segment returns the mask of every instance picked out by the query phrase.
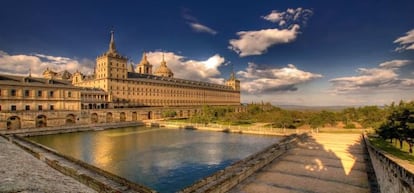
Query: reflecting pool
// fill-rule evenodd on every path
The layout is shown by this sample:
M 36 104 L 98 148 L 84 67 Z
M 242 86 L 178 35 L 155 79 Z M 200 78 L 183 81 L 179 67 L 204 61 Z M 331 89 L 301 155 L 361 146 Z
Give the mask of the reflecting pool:
M 198 180 L 230 165 L 232 163 L 259 151 L 265 147 L 277 142 L 280 138 L 267 136 L 200 131 L 194 130 L 181 130 L 158 128 L 160 129 L 151 129 L 143 127 L 130 127 L 126 128 L 99 131 L 81 132 L 64 134 L 30 137 L 30 139 L 52 148 L 62 153 L 84 161 L 105 170 L 133 181 L 147 186 L 160 192 L 175 192 L 185 187 L 190 185 Z

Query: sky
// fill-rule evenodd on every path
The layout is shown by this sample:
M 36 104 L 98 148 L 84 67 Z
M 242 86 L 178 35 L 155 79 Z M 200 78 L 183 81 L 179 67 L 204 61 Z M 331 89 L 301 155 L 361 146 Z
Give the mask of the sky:
M 91 74 L 95 65 L 95 58 L 108 50 L 110 31 L 114 31 L 117 51 L 128 58 L 136 66 L 145 51 L 155 70 L 159 65 L 164 54 L 168 67 L 172 69 L 176 78 L 204 81 L 223 84 L 233 70 L 241 83 L 241 99 L 242 103 L 261 102 L 269 102 L 275 105 L 338 106 L 384 105 L 403 100 L 414 100 L 414 1 L 410 0 L 330 0 L 296 1 L 277 0 L 257 1 L 211 0 L 207 1 L 173 0 L 143 0 L 139 1 L 115 0 L 88 1 L 76 0 L 69 1 L 29 0 L 7 0 L 0 3 L 0 73 L 23 75 L 42 76 L 42 72 L 48 67 L 56 71 L 67 70 L 71 72 L 79 70 L 85 74 Z

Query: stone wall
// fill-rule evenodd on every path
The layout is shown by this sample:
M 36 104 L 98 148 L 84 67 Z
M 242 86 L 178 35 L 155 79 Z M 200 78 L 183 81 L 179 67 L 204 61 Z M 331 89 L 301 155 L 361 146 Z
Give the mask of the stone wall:
M 273 161 L 283 154 L 289 149 L 295 146 L 298 141 L 306 137 L 306 134 L 300 135 L 293 134 L 285 138 L 281 141 L 268 147 L 261 151 L 231 165 L 224 169 L 217 172 L 212 175 L 202 179 L 190 186 L 180 191 L 180 193 L 200 192 L 217 193 L 223 193 L 228 191 L 256 172 L 257 171 L 266 166 Z
M 366 136 L 363 136 L 369 153 L 378 183 L 379 188 L 381 193 L 414 193 L 414 174 L 403 167 L 387 155 L 382 151 L 376 148 L 371 144 Z

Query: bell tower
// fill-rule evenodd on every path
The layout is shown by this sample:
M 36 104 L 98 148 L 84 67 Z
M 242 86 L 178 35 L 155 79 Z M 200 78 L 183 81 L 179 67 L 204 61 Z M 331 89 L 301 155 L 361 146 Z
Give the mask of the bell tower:
M 128 70 L 127 69 L 127 63 L 128 59 L 125 57 L 119 54 L 116 49 L 114 36 L 114 32 L 113 29 L 110 33 L 110 38 L 109 47 L 107 51 L 100 56 L 98 56 L 96 60 L 95 73 L 95 79 L 108 79 L 106 78 L 115 79 L 126 79 Z
M 231 87 L 234 89 L 232 90 L 239 91 L 240 91 L 240 80 L 236 79 L 235 74 L 234 72 L 231 72 L 230 77 L 230 79 L 226 81 L 226 85 Z
M 153 66 L 148 62 L 147 57 L 145 52 L 144 52 L 141 60 L 139 64 L 138 63 L 135 71 L 135 72 L 141 74 L 152 74 L 152 68 Z

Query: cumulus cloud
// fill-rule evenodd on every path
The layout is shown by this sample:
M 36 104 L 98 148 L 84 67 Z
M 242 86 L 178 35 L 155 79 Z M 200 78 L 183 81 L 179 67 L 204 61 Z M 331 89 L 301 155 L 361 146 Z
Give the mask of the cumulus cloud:
M 412 63 L 412 61 L 406 60 L 392 60 L 379 64 L 379 67 L 375 68 L 360 68 L 357 70 L 358 74 L 357 76 L 342 77 L 329 80 L 334 86 L 333 90 L 335 94 L 357 93 L 376 90 L 377 91 L 383 89 L 383 90 L 396 89 L 401 89 L 414 88 L 414 79 L 402 79 L 397 72 L 400 68 L 404 66 Z
M 323 77 L 322 75 L 304 71 L 301 70 L 292 64 L 288 64 L 287 66 L 282 68 L 278 68 L 262 67 L 258 65 L 253 63 L 249 63 L 248 67 L 243 71 L 236 72 L 242 82 L 241 87 L 242 91 L 246 92 L 250 94 L 255 94 L 268 92 L 287 91 L 297 91 L 297 85 L 308 82 L 315 79 Z
M 401 45 L 394 50 L 396 51 L 413 50 L 414 50 L 414 29 L 407 31 L 405 36 L 400 37 L 395 40 L 394 43 L 397 43 Z
M 217 31 L 214 30 L 206 26 L 199 23 L 189 22 L 190 27 L 195 31 L 198 32 L 203 32 L 208 33 L 213 35 L 217 34 Z
M 186 58 L 183 56 L 176 54 L 172 52 L 151 52 L 147 53 L 147 58 L 149 62 L 153 65 L 153 71 L 155 71 L 159 66 L 162 60 L 162 56 L 163 54 L 168 67 L 173 71 L 174 77 L 179 78 L 193 80 L 202 81 L 206 81 L 214 83 L 223 84 L 224 80 L 221 76 L 220 78 L 221 74 L 218 68 L 223 65 L 225 65 L 225 58 L 217 54 L 214 55 L 205 60 L 194 60 Z
M 278 27 L 267 29 L 244 31 L 237 32 L 238 39 L 231 39 L 229 42 L 230 46 L 228 48 L 238 53 L 241 57 L 253 55 L 260 55 L 266 52 L 268 48 L 274 45 L 281 44 L 289 43 L 295 40 L 300 32 L 299 31 L 301 26 L 305 25 L 310 16 L 313 14 L 312 10 L 300 8 L 295 9 L 287 9 L 286 11 L 282 12 L 274 10 L 269 14 L 265 16 L 262 16 L 262 18 L 273 23 L 277 23 Z
M 79 70 L 85 73 L 93 73 L 93 68 L 94 62 L 90 60 L 85 59 L 81 60 L 73 59 L 65 57 L 57 56 L 53 56 L 41 54 L 37 54 L 27 55 L 23 54 L 11 55 L 3 51 L 0 51 L 0 73 L 3 73 L 19 75 L 28 75 L 30 69 L 33 76 L 42 76 L 43 71 L 48 67 L 50 69 L 55 71 L 59 71 L 68 70 L 69 72 L 73 72 Z

